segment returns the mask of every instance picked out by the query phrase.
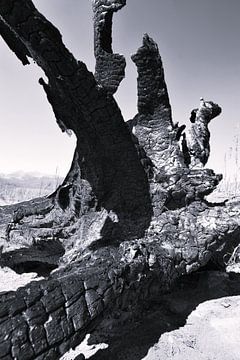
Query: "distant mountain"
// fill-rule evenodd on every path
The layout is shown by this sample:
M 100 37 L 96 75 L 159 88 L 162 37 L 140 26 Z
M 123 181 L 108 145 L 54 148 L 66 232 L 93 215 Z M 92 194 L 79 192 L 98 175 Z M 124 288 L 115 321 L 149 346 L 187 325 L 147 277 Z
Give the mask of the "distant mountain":
M 20 171 L 9 174 L 4 174 L 0 173 L 0 205 L 7 205 L 20 202 L 25 200 L 29 200 L 35 197 L 44 196 L 52 193 L 62 182 L 63 178 L 59 177 L 55 175 L 45 175 L 38 173 L 28 173 Z

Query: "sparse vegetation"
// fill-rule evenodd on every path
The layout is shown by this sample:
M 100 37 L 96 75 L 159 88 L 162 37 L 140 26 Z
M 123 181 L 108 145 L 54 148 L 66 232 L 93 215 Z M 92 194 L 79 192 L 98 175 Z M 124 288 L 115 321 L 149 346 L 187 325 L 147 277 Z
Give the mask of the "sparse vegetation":
M 227 272 L 231 272 L 240 273 L 240 245 L 236 246 L 238 247 L 235 247 L 229 259 L 226 264 L 226 270 Z
M 7 205 L 16 203 L 34 198 L 48 195 L 54 191 L 58 187 L 62 180 L 57 174 L 57 173 L 53 176 L 38 176 L 25 173 L 20 176 L 18 174 L 6 175 L 0 174 L 0 205 Z
M 234 136 L 233 146 L 230 146 L 227 152 L 225 153 L 224 158 L 224 170 L 223 179 L 218 188 L 219 193 L 224 193 L 222 194 L 229 196 L 227 197 L 238 196 L 240 193 L 240 181 L 238 173 L 239 173 L 240 169 L 239 158 L 240 160 L 240 148 L 239 146 L 240 142 L 239 137 L 239 133 Z

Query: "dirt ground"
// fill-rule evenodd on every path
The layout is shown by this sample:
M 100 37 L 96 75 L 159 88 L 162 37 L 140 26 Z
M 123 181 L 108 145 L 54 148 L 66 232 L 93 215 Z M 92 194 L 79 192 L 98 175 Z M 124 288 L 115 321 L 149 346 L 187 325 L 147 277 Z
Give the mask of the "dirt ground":
M 158 342 L 153 347 L 149 349 L 147 356 L 142 359 L 146 360 L 165 360 L 169 359 L 176 360 L 185 360 L 189 359 L 200 360 L 236 360 L 240 359 L 240 296 L 233 296 L 207 301 L 201 304 L 190 314 L 184 327 L 164 334 L 160 338 Z

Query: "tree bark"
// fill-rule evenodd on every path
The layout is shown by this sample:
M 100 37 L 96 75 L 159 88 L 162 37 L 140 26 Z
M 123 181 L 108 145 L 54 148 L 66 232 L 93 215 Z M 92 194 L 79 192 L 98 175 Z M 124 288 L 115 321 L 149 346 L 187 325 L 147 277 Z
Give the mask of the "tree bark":
M 117 309 L 131 313 L 146 302 L 168 290 L 173 282 L 182 275 L 197 270 L 217 254 L 223 254 L 237 244 L 240 230 L 240 207 L 237 203 L 210 204 L 203 198 L 216 188 L 222 176 L 196 165 L 193 159 L 200 156 L 198 150 L 186 156 L 188 148 L 183 127 L 173 123 L 171 111 L 161 58 L 156 43 L 146 34 L 143 39 L 143 45 L 132 58 L 138 69 L 138 114 L 126 124 L 113 96 L 124 76 L 125 61 L 123 56 L 113 53 L 111 45 L 112 14 L 125 6 L 125 0 L 95 0 L 93 4 L 94 16 L 96 71 L 94 76 L 81 61 L 77 61 L 64 45 L 59 32 L 44 16 L 39 13 L 30 0 L 0 0 L 0 29 L 3 39 L 23 63 L 27 65 L 29 56 L 43 69 L 48 80 L 39 79 L 62 131 L 72 130 L 77 138 L 77 145 L 70 170 L 61 186 L 47 198 L 38 199 L 15 206 L 1 208 L 0 236 L 4 239 L 1 260 L 2 264 L 13 267 L 17 265 L 26 264 L 30 255 L 32 261 L 59 267 L 44 280 L 32 283 L 16 291 L 0 295 L 0 359 L 57 359 L 71 347 L 81 342 L 86 333 L 92 330 L 103 317 Z M 221 112 L 220 106 L 211 102 L 203 102 L 194 114 L 195 123 L 202 120 L 205 125 Z M 183 149 L 179 141 L 182 137 L 185 141 Z M 209 136 L 204 148 L 209 150 Z M 191 139 L 192 148 L 200 148 L 193 145 L 196 138 Z

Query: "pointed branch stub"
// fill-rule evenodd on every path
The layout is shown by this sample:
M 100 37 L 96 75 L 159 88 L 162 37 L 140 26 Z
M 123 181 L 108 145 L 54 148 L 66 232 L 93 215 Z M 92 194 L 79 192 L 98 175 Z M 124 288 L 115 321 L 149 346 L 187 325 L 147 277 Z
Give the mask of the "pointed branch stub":
M 161 122 L 167 126 L 172 125 L 172 119 L 171 108 L 168 95 L 167 87 L 165 82 L 163 65 L 157 44 L 146 33 L 143 38 L 143 45 L 138 49 L 137 53 L 132 56 L 132 61 L 136 64 L 138 73 L 138 109 L 139 115 L 149 115 L 149 125 L 153 124 L 156 125 Z
M 114 12 L 116 12 L 126 5 L 126 0 L 93 0 L 94 24 L 94 52 L 96 60 L 95 77 L 98 83 L 110 94 L 114 94 L 117 90 L 121 81 L 122 81 L 125 76 L 125 72 L 126 62 L 124 56 L 119 54 L 113 53 L 112 44 L 112 21 Z
M 205 166 L 207 162 L 210 154 L 210 132 L 208 128 L 208 125 L 212 119 L 218 116 L 221 112 L 221 107 L 217 104 L 211 101 L 206 101 L 202 98 L 200 98 L 200 105 L 198 109 L 194 109 L 191 113 L 190 120 L 192 124 L 188 132 L 187 137 L 187 144 L 191 160 L 191 167 L 200 167 Z

